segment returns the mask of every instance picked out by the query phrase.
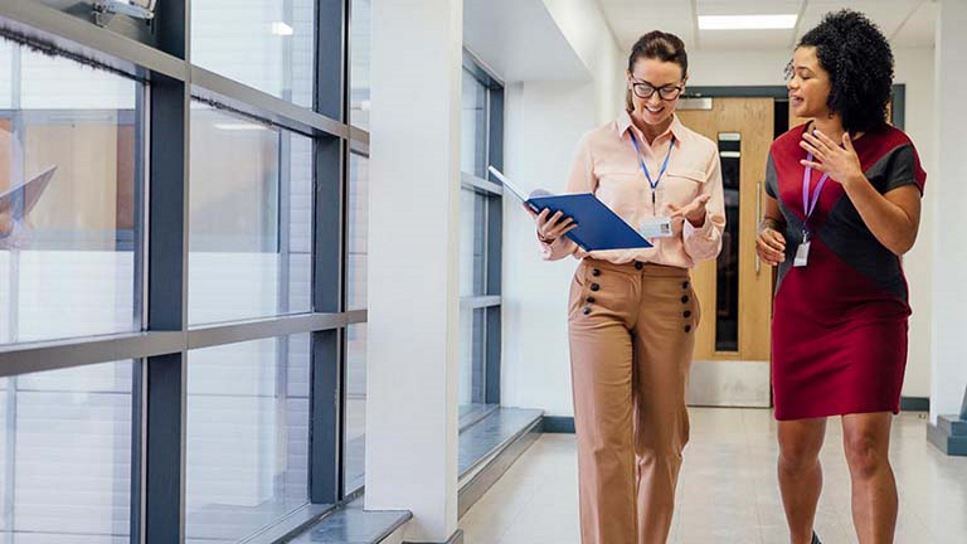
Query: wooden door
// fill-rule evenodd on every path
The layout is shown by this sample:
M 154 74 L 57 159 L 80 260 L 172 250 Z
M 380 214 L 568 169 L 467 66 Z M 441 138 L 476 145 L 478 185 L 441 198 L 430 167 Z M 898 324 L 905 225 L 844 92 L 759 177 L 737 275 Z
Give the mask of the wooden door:
M 725 142 L 738 140 L 738 152 L 731 151 L 727 156 L 738 161 L 738 179 L 727 192 L 727 204 L 731 201 L 733 217 L 738 217 L 736 228 L 729 229 L 723 240 L 723 251 L 718 260 L 703 263 L 695 269 L 693 284 L 702 306 L 702 322 L 697 332 L 695 360 L 769 361 L 770 355 L 770 334 L 773 281 L 772 268 L 759 262 L 755 250 L 756 231 L 761 215 L 767 155 L 774 135 L 774 98 L 713 98 L 711 110 L 680 110 L 678 115 L 685 125 L 724 147 Z M 718 330 L 725 327 L 724 313 L 733 313 L 737 301 L 737 316 L 728 320 L 728 327 L 735 327 L 733 340 L 732 333 Z M 734 274 L 738 274 L 738 289 L 734 289 Z M 722 300 L 719 293 L 737 300 Z M 729 277 L 729 285 L 718 285 Z M 720 349 L 727 344 L 731 349 Z

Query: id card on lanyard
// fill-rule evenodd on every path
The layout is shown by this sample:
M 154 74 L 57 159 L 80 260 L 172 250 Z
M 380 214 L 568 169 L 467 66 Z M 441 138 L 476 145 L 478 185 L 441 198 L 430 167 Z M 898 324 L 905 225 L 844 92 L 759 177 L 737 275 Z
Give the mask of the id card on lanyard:
M 667 217 L 659 217 L 657 213 L 657 202 L 656 191 L 667 170 L 672 150 L 676 141 L 673 135 L 667 152 L 659 171 L 657 179 L 653 179 L 642 157 L 639 144 L 633 131 L 628 131 L 640 166 L 648 182 L 651 190 L 651 197 L 653 209 L 653 218 L 643 221 L 639 228 L 639 232 L 645 239 L 672 237 L 672 221 Z
M 811 195 L 809 189 L 813 168 L 807 165 L 804 170 L 802 186 L 804 218 L 802 234 L 803 239 L 796 250 L 793 267 L 804 267 L 808 264 L 808 260 L 811 242 L 811 233 L 809 225 L 809 221 L 817 206 L 823 188 L 829 178 L 829 174 L 823 174 Z M 812 162 L 814 158 L 812 153 L 808 153 L 806 161 Z

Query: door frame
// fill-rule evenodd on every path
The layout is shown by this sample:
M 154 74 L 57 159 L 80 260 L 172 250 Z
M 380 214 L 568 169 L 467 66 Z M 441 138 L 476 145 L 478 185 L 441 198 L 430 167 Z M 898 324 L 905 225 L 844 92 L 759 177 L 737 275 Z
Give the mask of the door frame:
M 788 95 L 786 87 L 782 85 L 764 85 L 759 86 L 687 86 L 683 97 L 688 98 L 763 97 L 770 97 L 780 99 L 786 99 Z M 895 83 L 892 87 L 893 106 L 891 118 L 893 125 L 901 130 L 905 130 L 905 105 L 906 87 L 905 83 Z
M 692 372 L 688 394 L 688 403 L 693 406 L 771 407 L 771 387 L 768 396 L 768 401 L 764 404 L 746 399 L 735 398 L 716 384 L 729 383 L 740 383 L 750 386 L 761 384 L 763 379 L 769 380 L 768 375 L 764 375 L 759 362 L 736 360 L 718 360 L 714 361 L 693 361 Z M 787 100 L 787 88 L 782 85 L 764 86 L 690 86 L 682 97 L 689 98 L 774 98 L 780 101 Z M 905 101 L 906 93 L 905 84 L 899 83 L 892 86 L 893 103 L 891 113 L 891 123 L 903 131 L 905 123 Z

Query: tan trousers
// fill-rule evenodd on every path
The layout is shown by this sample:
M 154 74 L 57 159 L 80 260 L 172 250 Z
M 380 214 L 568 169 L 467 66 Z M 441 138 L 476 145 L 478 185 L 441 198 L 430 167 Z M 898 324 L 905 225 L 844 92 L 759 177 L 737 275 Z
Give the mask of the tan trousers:
M 585 258 L 575 273 L 570 292 L 569 331 L 578 462 L 582 544 L 665 544 L 673 515 L 675 490 L 689 429 L 685 393 L 700 310 L 690 283 L 688 270 L 651 264 L 631 263 L 620 265 Z

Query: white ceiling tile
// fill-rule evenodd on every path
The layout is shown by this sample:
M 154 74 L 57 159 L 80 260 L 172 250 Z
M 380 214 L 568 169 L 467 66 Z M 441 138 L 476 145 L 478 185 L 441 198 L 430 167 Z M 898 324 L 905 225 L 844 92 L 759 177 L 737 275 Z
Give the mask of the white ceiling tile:
M 825 14 L 847 8 L 866 14 L 881 30 L 888 37 L 895 33 L 905 18 L 922 4 L 924 0 L 856 0 L 844 1 L 822 0 L 809 0 L 799 27 L 798 39 L 809 30 L 820 23 Z
M 793 31 L 700 31 L 698 37 L 699 49 L 764 49 L 789 48 L 807 31 L 819 23 L 826 13 L 848 8 L 865 13 L 877 24 L 888 38 L 895 38 L 896 46 L 911 47 L 931 46 L 933 42 L 933 31 L 936 6 L 929 0 L 697 0 L 698 13 L 706 15 L 799 13 L 804 1 L 806 7 L 793 35 Z M 694 23 L 690 0 L 599 0 L 606 17 L 620 45 L 629 49 L 634 41 L 645 32 L 656 28 L 678 34 L 690 48 L 695 48 Z
M 910 18 L 897 33 L 892 36 L 893 47 L 932 47 L 935 42 L 935 35 L 936 21 L 939 11 L 937 4 L 930 2 L 925 2 Z

